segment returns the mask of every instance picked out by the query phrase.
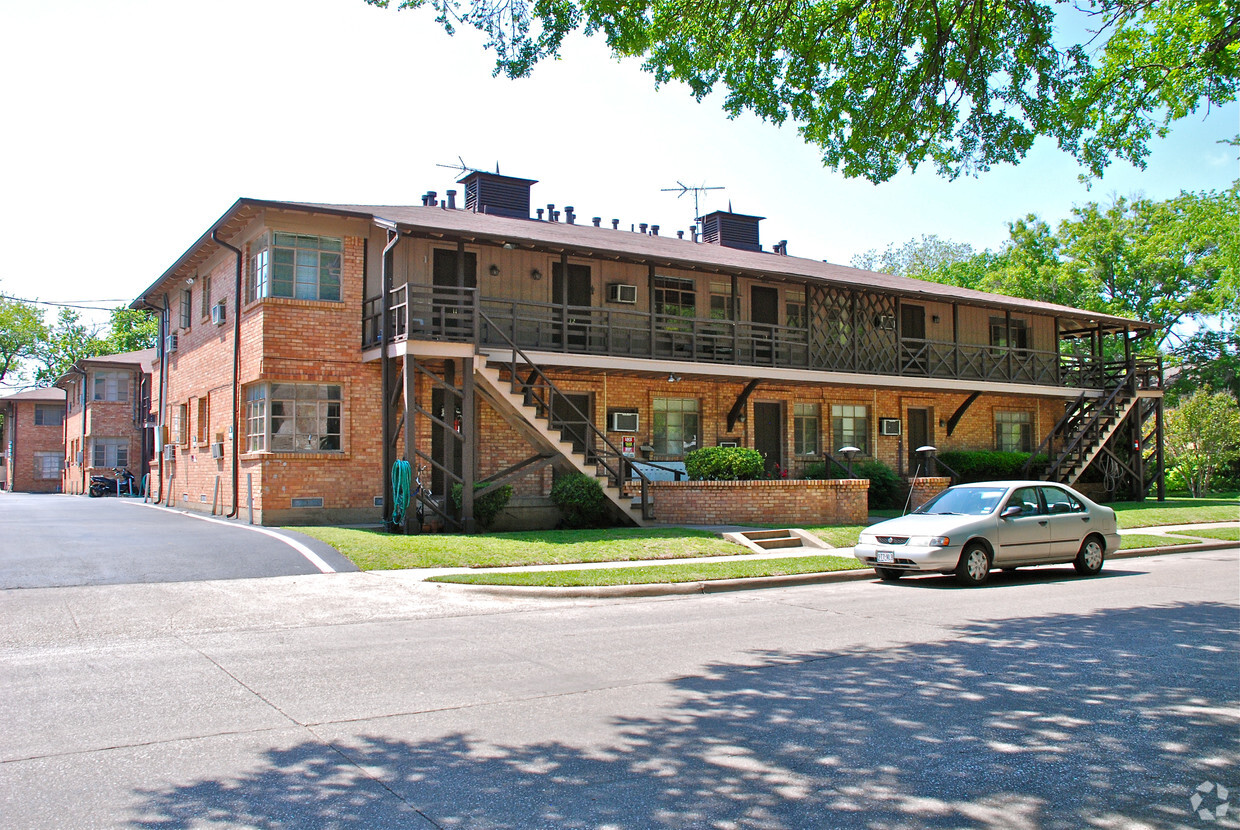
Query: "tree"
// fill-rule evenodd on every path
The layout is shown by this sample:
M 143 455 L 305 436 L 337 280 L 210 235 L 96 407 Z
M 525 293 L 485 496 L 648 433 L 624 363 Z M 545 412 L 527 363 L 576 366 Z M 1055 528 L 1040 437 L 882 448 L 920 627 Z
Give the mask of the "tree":
M 50 385 L 67 372 L 73 364 L 82 359 L 106 353 L 106 342 L 98 336 L 98 329 L 89 327 L 82 322 L 76 311 L 61 307 L 55 323 L 48 329 L 46 336 L 40 345 L 36 359 L 40 365 L 36 373 L 35 380 L 38 385 Z
M 919 240 L 913 239 L 897 248 L 894 244 L 890 244 L 880 253 L 876 248 L 855 256 L 851 260 L 851 266 L 879 272 L 918 278 L 941 271 L 951 265 L 967 261 L 975 256 L 974 248 L 966 243 L 958 243 L 933 235 L 923 235 Z
M 39 346 L 47 334 L 42 312 L 33 304 L 19 300 L 0 298 L 0 382 L 23 375 L 23 361 L 34 359 L 37 355 Z
M 1039 135 L 1051 138 L 1096 177 L 1116 157 L 1143 167 L 1149 140 L 1201 106 L 1230 103 L 1240 89 L 1240 13 L 1234 0 L 1092 0 L 1075 7 L 1058 0 L 801 0 L 776 4 L 752 0 L 629 0 L 398 0 L 398 9 L 431 8 L 450 35 L 460 23 L 480 30 L 497 56 L 496 70 L 514 78 L 528 76 L 539 60 L 558 57 L 565 37 L 576 30 L 602 34 L 615 56 L 640 56 L 658 85 L 682 81 L 698 101 L 721 86 L 728 115 L 749 111 L 773 123 L 794 122 L 805 140 L 822 148 L 824 164 L 878 183 L 929 160 L 947 178 L 984 171 L 995 163 L 1019 163 Z M 1059 45 L 1056 33 L 1078 27 L 1084 42 Z M 386 8 L 391 0 L 365 0 Z
M 136 351 L 154 347 L 157 343 L 159 332 L 159 319 L 149 311 L 124 307 L 117 307 L 111 311 L 108 334 L 104 342 L 106 353 L 116 353 Z
M 1168 390 L 1168 397 L 1191 394 L 1195 390 L 1230 393 L 1240 405 L 1240 321 L 1229 331 L 1221 331 L 1207 328 L 1200 329 L 1170 352 L 1172 357 L 1178 364 L 1173 383 Z
M 1216 471 L 1223 469 L 1240 454 L 1240 406 L 1230 395 L 1221 392 L 1211 393 L 1197 391 L 1166 415 L 1166 450 L 1171 464 L 1184 478 L 1193 497 L 1209 492 L 1210 480 Z

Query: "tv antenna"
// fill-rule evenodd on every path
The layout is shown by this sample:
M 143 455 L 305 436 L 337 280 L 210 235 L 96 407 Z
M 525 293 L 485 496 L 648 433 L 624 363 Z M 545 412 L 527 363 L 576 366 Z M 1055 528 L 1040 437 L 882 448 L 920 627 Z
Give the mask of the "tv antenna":
M 435 166 L 448 169 L 456 170 L 462 175 L 473 172 L 486 172 L 479 168 L 475 168 L 468 165 L 464 162 L 463 157 L 459 156 L 457 164 L 436 164 Z M 499 164 L 497 160 L 494 173 L 499 174 Z
M 707 186 L 704 184 L 696 186 L 687 185 L 680 181 L 677 181 L 678 188 L 663 188 L 660 192 L 678 192 L 677 199 L 692 191 L 694 195 L 694 219 L 698 218 L 700 214 L 699 200 L 702 193 L 707 191 L 724 190 L 727 188 L 720 186 Z

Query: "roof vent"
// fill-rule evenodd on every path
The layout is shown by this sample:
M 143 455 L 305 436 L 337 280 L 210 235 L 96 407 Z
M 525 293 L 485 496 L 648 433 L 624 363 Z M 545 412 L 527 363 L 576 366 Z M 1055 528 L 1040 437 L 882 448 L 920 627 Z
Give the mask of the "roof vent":
M 759 223 L 764 217 L 745 215 L 721 211 L 717 211 L 698 219 L 702 224 L 702 242 L 751 251 L 760 251 Z
M 501 216 L 526 219 L 530 218 L 530 188 L 537 180 L 523 179 L 478 171 L 472 171 L 457 182 L 465 186 L 465 209 L 494 216 Z

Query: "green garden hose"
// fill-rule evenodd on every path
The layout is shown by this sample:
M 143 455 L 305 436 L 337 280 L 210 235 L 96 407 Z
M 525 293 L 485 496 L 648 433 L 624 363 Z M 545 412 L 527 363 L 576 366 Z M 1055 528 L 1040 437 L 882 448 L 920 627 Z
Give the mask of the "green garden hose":
M 409 462 L 405 460 L 398 460 L 393 463 L 391 476 L 392 504 L 390 523 L 394 529 L 403 525 L 410 496 L 411 470 Z

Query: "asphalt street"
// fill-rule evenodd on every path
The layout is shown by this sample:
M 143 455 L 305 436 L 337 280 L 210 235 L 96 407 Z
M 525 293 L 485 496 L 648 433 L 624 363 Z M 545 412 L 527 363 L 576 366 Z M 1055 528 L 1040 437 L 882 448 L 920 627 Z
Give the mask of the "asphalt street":
M 903 828 L 930 827 L 1049 828 L 1236 827 L 1240 722 L 1240 551 L 1228 549 L 1111 562 L 1100 578 L 1080 579 L 1062 567 L 1017 571 L 971 591 L 935 577 L 890 584 L 875 581 L 654 599 L 556 600 L 481 595 L 392 573 L 345 573 L 171 584 L 89 586 L 0 592 L 0 824 L 6 827 L 517 828 Z M 1207 824 L 1194 810 L 1234 808 Z
M 0 492 L 0 589 L 236 579 L 357 570 L 354 565 L 330 547 L 301 534 L 284 531 L 257 530 L 246 525 L 144 504 L 140 499 L 30 494 Z M 311 552 L 311 557 L 287 540 Z

